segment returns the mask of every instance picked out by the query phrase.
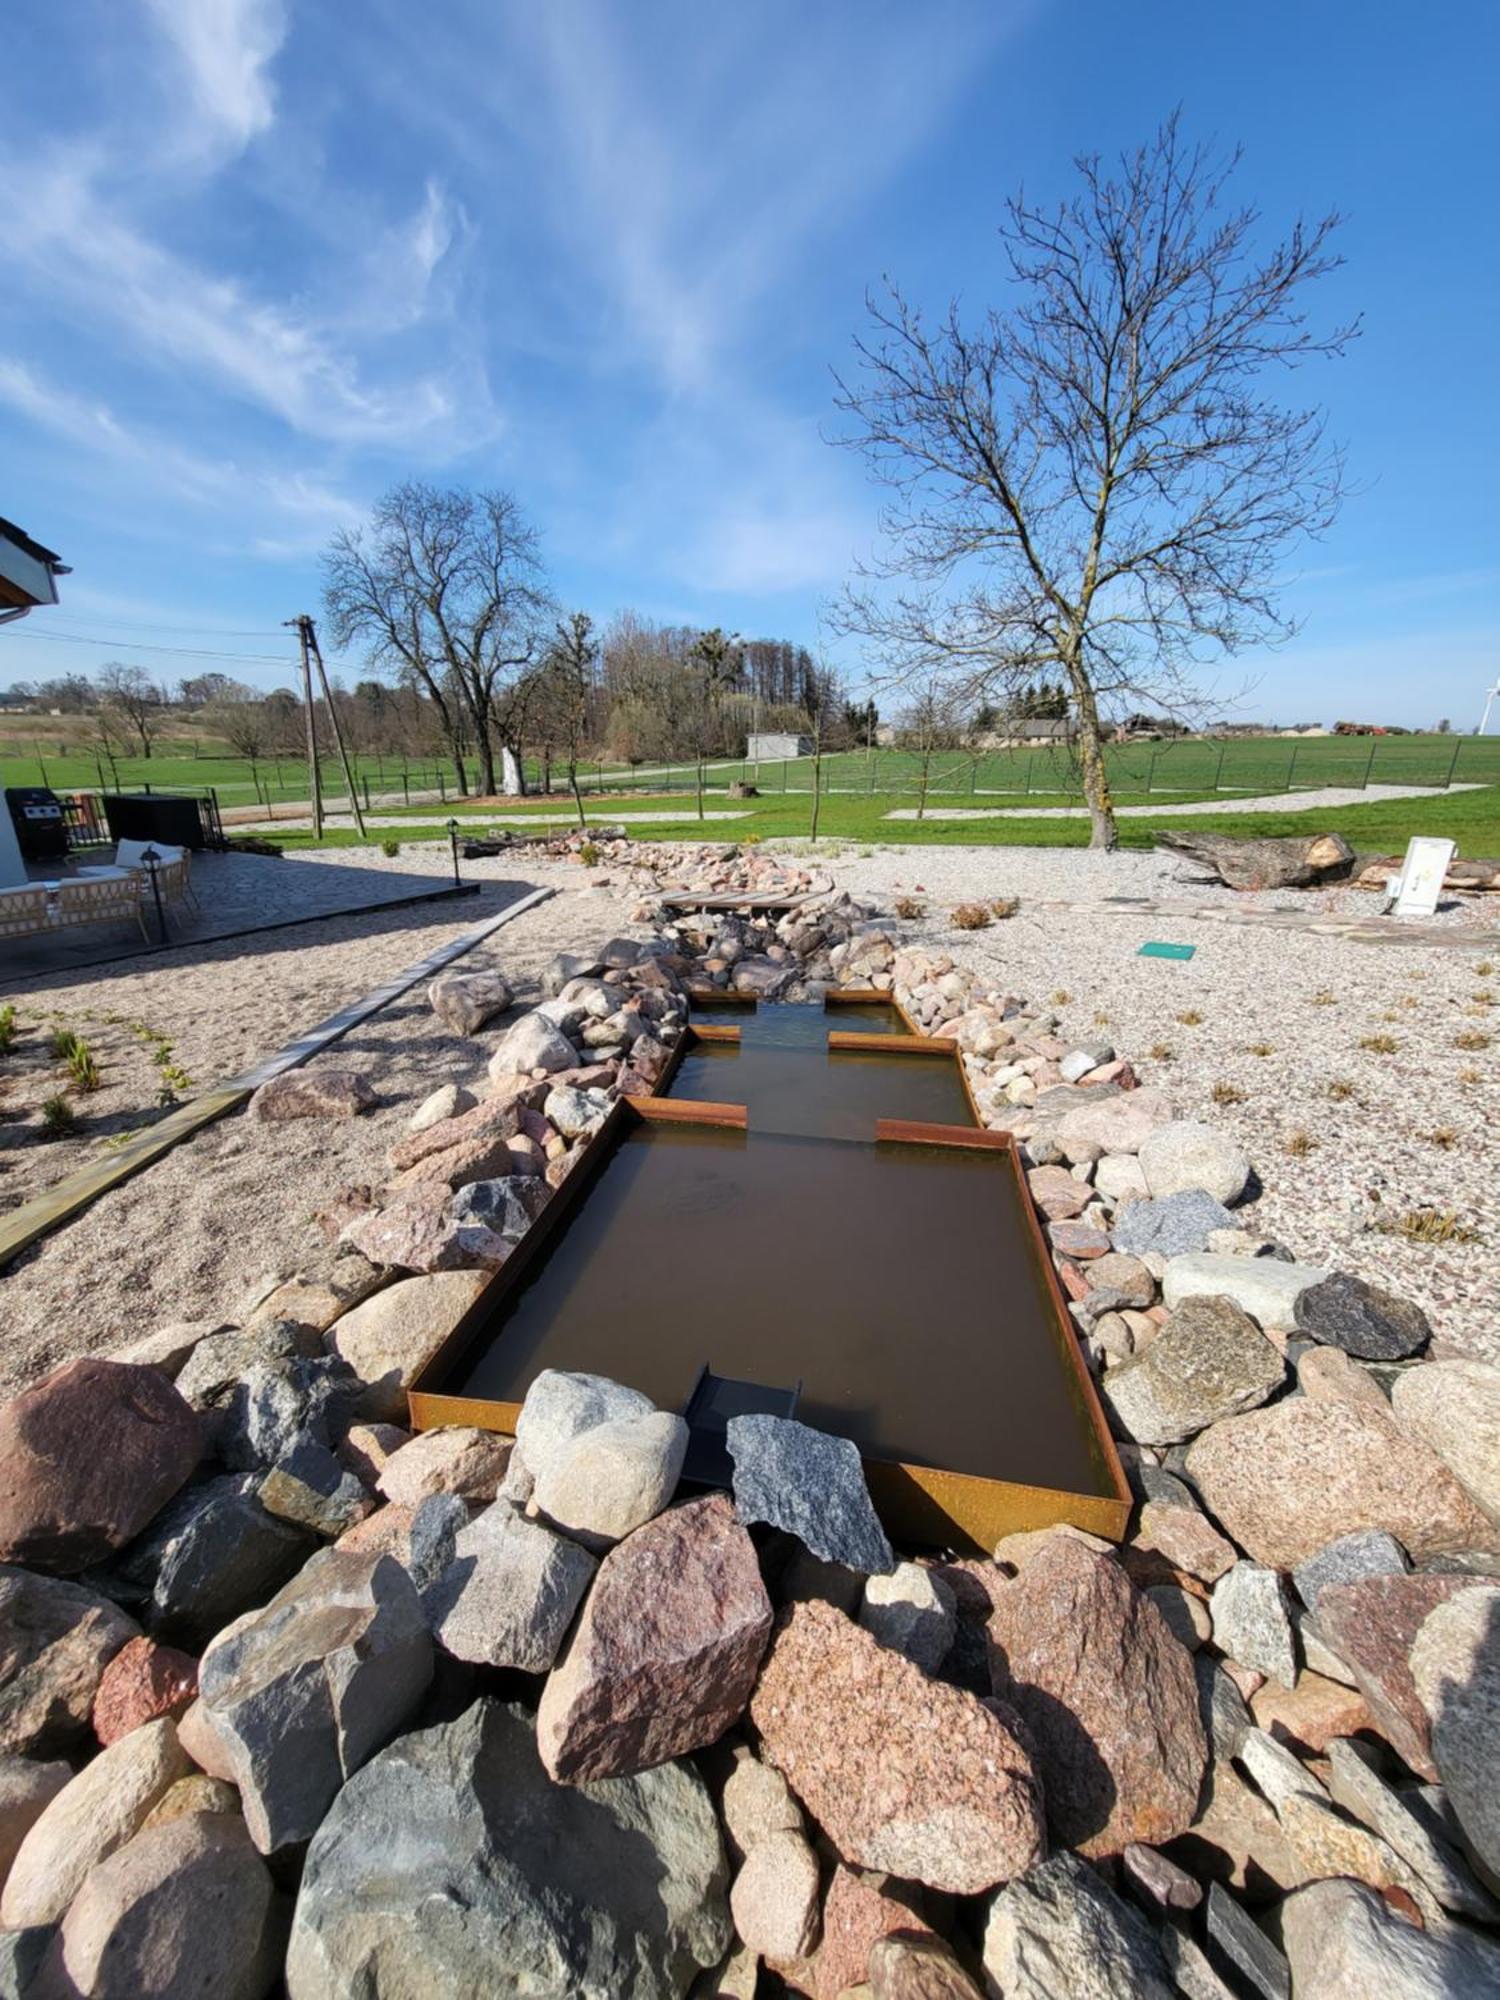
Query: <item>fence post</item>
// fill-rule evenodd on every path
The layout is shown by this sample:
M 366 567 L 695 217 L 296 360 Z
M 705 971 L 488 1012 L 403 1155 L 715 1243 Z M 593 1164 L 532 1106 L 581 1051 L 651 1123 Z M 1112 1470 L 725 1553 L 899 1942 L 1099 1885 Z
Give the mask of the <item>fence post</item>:
M 1369 784 L 1378 745 L 1377 741 L 1372 739 L 1370 751 L 1361 781 L 1361 789 L 1367 789 Z
M 437 774 L 438 776 L 440 795 L 440 801 L 446 804 L 446 790 L 444 774 L 440 767 Z
M 403 765 L 402 776 L 402 782 L 404 799 L 407 806 L 410 806 L 409 774 L 407 768 Z
M 1227 746 L 1221 742 L 1212 789 L 1217 793 L 1220 788 L 1220 780 Z
M 1455 742 L 1454 751 L 1444 783 L 1444 789 L 1452 786 L 1459 754 L 1462 746 L 1462 738 L 1458 738 Z
M 783 795 L 787 791 L 788 785 L 788 764 L 785 758 L 782 762 L 782 788 Z
M 1290 792 L 1300 746 L 1294 744 L 1289 764 L 1284 790 Z
M 367 812 L 371 809 L 370 791 L 368 777 L 366 776 L 362 781 L 365 808 Z
M 1150 760 L 1148 766 L 1147 780 L 1145 789 L 1148 796 L 1152 794 L 1154 782 L 1154 770 L 1158 752 L 1153 751 L 1150 755 Z

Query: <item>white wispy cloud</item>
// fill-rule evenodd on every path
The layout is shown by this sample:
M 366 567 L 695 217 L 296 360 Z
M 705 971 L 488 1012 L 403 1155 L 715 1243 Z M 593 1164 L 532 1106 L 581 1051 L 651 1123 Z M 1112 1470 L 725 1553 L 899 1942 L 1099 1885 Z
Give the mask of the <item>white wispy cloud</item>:
M 238 150 L 271 127 L 276 99 L 269 69 L 284 40 L 287 23 L 283 0 L 145 0 L 146 12 L 173 50 L 188 89 L 190 105 L 204 133 Z

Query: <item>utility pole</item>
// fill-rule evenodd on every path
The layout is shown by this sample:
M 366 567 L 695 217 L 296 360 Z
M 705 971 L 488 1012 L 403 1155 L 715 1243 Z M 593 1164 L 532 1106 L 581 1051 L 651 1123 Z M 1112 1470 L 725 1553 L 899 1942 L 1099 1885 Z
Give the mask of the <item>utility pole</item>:
M 318 769 L 315 718 L 313 701 L 309 636 L 312 622 L 309 616 L 300 615 L 284 624 L 297 629 L 300 642 L 303 692 L 306 723 L 306 739 L 313 824 L 315 840 L 320 843 L 323 829 L 323 811 L 320 774 Z
M 353 815 L 361 840 L 366 839 L 366 830 L 353 770 L 317 638 L 314 621 L 310 615 L 304 614 L 298 620 L 303 637 L 304 651 L 309 651 L 316 662 L 318 674 L 346 781 Z

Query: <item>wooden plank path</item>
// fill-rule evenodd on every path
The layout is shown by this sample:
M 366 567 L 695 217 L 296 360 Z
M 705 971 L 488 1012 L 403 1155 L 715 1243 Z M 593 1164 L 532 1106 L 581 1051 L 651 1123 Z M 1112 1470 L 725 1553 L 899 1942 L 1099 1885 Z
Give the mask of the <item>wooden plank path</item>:
M 555 888 L 543 887 L 530 892 L 475 929 L 438 948 L 375 989 L 341 1009 L 236 1078 L 208 1088 L 108 1156 L 74 1173 L 32 1200 L 0 1216 L 0 1268 L 98 1198 L 238 1106 L 266 1081 L 309 1060 L 414 986 L 430 978 L 518 916 L 556 894 Z

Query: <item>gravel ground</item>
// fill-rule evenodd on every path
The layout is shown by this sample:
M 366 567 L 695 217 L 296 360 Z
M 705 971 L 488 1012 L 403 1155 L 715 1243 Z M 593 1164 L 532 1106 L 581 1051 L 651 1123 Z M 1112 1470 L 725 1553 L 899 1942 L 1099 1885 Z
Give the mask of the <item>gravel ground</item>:
M 1374 784 L 1367 787 L 1335 787 L 1258 796 L 1229 795 L 1217 800 L 1169 804 L 1153 803 L 1116 806 L 1117 816 L 1139 816 L 1237 814 L 1248 812 L 1297 813 L 1313 809 L 1378 803 L 1414 797 L 1443 797 L 1428 786 Z M 926 818 L 949 821 L 1019 816 L 1037 818 L 1087 818 L 1087 806 L 1047 807 L 964 808 L 928 805 Z M 903 808 L 884 815 L 891 820 L 916 819 L 917 808 Z M 1447 789 L 1457 792 L 1483 788 L 1477 784 L 1460 783 Z
M 1065 1031 L 1081 1039 L 1105 1036 L 1134 1061 L 1142 1080 L 1167 1090 L 1180 1112 L 1229 1129 L 1249 1151 L 1265 1189 L 1255 1208 L 1256 1224 L 1307 1261 L 1341 1265 L 1419 1298 L 1454 1349 L 1500 1362 L 1500 1201 L 1491 1138 L 1499 1115 L 1500 1008 L 1475 997 L 1500 990 L 1500 929 L 1494 959 L 1432 946 L 1377 946 L 1269 927 L 1198 923 L 1147 915 L 1027 909 L 1034 899 L 1158 895 L 1238 908 L 1295 904 L 1296 891 L 1258 898 L 1192 885 L 1193 870 L 1168 856 L 984 848 L 892 851 L 838 862 L 837 879 L 857 894 L 882 897 L 925 890 L 927 918 L 898 926 L 903 938 L 949 951 L 1019 996 L 1053 998 Z M 1376 1232 L 1376 1222 L 1422 1206 L 1453 1212 L 1475 1240 L 1434 1246 Z M 945 918 L 955 903 L 1004 895 L 1021 897 L 1020 915 L 979 933 L 958 932 Z M 1140 958 L 1137 947 L 1150 938 L 1198 946 L 1189 962 Z M 1372 899 L 1353 890 L 1306 899 L 1371 914 Z M 1391 1054 L 1359 1046 L 1366 1037 L 1390 1037 Z M 1493 897 L 1471 920 L 1497 924 Z M 1458 1049 L 1460 1037 L 1489 1037 L 1488 1047 Z M 1215 1087 L 1243 1094 L 1236 1102 L 1216 1101 Z M 1304 1133 L 1312 1150 L 1289 1155 Z
M 383 1173 L 384 1152 L 419 1100 L 442 1082 L 480 1077 L 497 1028 L 470 1042 L 448 1035 L 431 1014 L 420 986 L 335 1044 L 310 1067 L 354 1067 L 369 1074 L 383 1101 L 376 1112 L 349 1122 L 260 1127 L 241 1113 L 222 1119 L 107 1195 L 0 1273 L 0 1389 L 17 1387 L 65 1357 L 120 1345 L 174 1319 L 229 1313 L 248 1288 L 270 1270 L 289 1274 L 321 1240 L 309 1219 L 339 1185 Z M 446 907 L 440 920 L 422 906 L 309 926 L 96 973 L 27 984 L 16 995 L 27 1009 L 54 1009 L 69 1018 L 108 1011 L 146 1020 L 171 1038 L 176 1057 L 200 1086 L 232 1076 L 502 907 L 493 895 Z M 557 886 L 560 894 L 518 918 L 457 965 L 498 965 L 521 994 L 535 996 L 539 969 L 560 949 L 602 941 L 618 927 L 624 910 L 615 892 L 587 887 L 579 866 L 527 860 L 526 883 Z M 75 1141 L 0 1149 L 0 1197 L 6 1204 L 98 1157 L 98 1138 L 155 1105 L 157 1075 L 132 1040 L 121 1041 L 136 1066 L 98 1093 L 100 1128 Z M 466 863 L 469 874 L 517 887 L 517 862 Z M 0 1121 L 0 1143 L 29 1137 L 22 1128 Z

